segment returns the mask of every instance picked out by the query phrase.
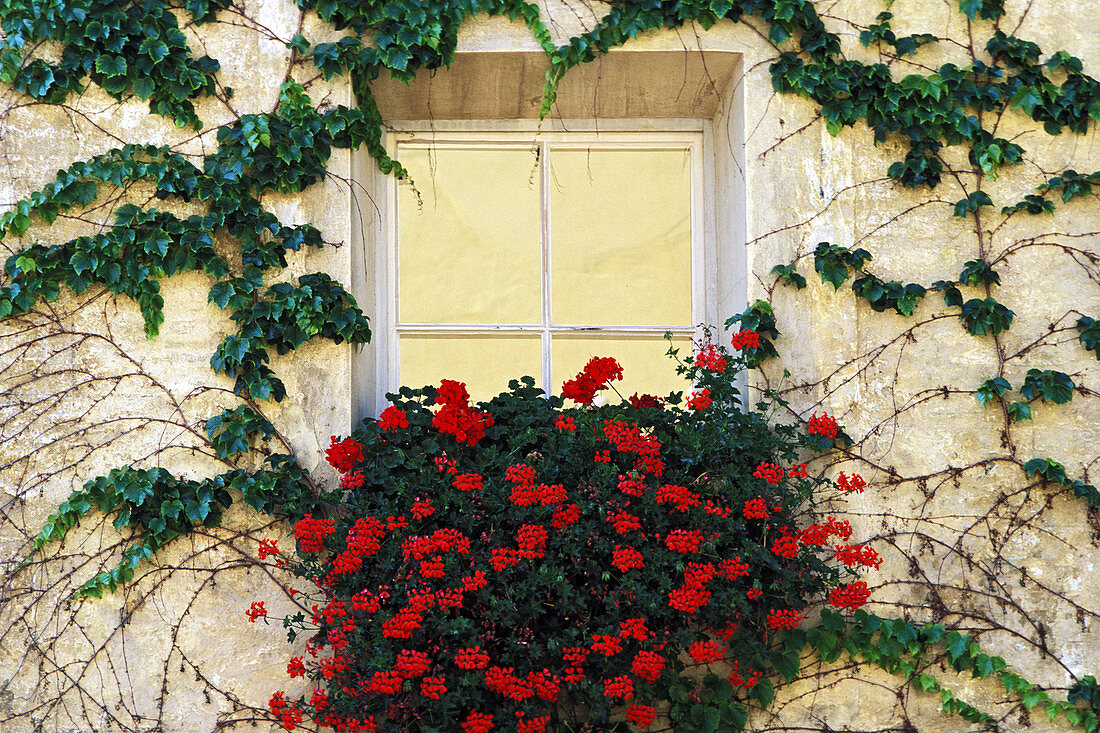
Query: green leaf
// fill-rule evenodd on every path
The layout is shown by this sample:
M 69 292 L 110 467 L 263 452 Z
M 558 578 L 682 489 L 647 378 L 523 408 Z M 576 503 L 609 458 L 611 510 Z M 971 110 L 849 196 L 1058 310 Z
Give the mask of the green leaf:
M 770 680 L 765 677 L 760 679 L 750 692 L 750 696 L 758 702 L 761 707 L 765 709 L 769 707 L 774 699 L 774 686 Z
M 707 733 L 715 733 L 719 730 L 720 716 L 718 709 L 713 707 L 707 707 L 705 711 L 704 722 L 704 730 Z
M 974 20 L 982 6 L 982 0 L 959 0 L 959 10 L 971 20 Z
M 1031 115 L 1034 111 L 1036 106 L 1042 104 L 1043 100 L 1041 95 L 1036 88 L 1029 86 L 1022 86 L 1016 91 L 1011 100 L 1011 106 L 1015 109 L 1021 109 L 1027 114 Z
M 145 76 L 139 76 L 132 81 L 132 89 L 135 95 L 141 99 L 146 100 L 152 95 L 155 90 L 155 82 L 151 77 Z
M 981 406 L 985 407 L 996 397 L 1002 397 L 1011 387 L 1010 383 L 1005 379 L 1001 377 L 987 379 L 977 390 L 977 398 Z
M 102 55 L 97 58 L 95 65 L 95 70 L 109 77 L 121 77 L 125 75 L 127 70 L 127 64 L 125 58 L 121 56 L 114 56 Z
M 774 668 L 788 683 L 792 682 L 797 677 L 801 661 L 799 653 L 795 651 L 790 651 L 783 653 L 773 653 L 771 660 Z

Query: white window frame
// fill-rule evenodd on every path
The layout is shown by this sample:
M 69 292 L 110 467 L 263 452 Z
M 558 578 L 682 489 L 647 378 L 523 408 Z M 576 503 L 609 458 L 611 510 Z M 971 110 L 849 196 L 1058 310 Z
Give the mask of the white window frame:
M 542 214 L 542 324 L 535 326 L 512 324 L 403 324 L 398 321 L 397 202 L 398 186 L 409 185 L 391 176 L 384 177 L 384 201 L 377 201 L 382 228 L 374 254 L 375 290 L 374 342 L 374 414 L 386 404 L 385 394 L 401 387 L 398 338 L 401 333 L 445 333 L 477 335 L 491 333 L 540 333 L 542 338 L 542 375 L 534 375 L 549 392 L 557 391 L 551 381 L 551 335 L 566 333 L 605 333 L 609 335 L 662 334 L 670 330 L 676 336 L 698 339 L 702 333 L 701 324 L 719 325 L 717 296 L 718 264 L 715 208 L 707 191 L 714 191 L 713 138 L 709 121 L 690 119 L 648 120 L 615 120 L 559 122 L 556 130 L 542 131 L 537 122 L 513 121 L 398 122 L 385 138 L 386 151 L 400 161 L 398 145 L 422 144 L 428 147 L 439 146 L 513 145 L 534 151 L 535 146 L 563 148 L 650 148 L 689 147 L 691 157 L 692 263 L 692 326 L 669 328 L 660 324 L 633 326 L 593 324 L 563 326 L 549 324 L 550 272 L 548 241 L 550 165 L 539 165 Z M 429 184 L 417 180 L 418 187 Z

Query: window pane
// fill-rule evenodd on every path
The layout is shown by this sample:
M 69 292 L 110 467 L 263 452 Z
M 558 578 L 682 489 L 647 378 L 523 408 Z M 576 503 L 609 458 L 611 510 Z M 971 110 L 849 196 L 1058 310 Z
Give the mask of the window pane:
M 402 385 L 417 388 L 427 385 L 438 386 L 443 378 L 465 382 L 473 402 L 490 399 L 506 389 L 508 381 L 527 375 L 534 377 L 538 386 L 541 382 L 541 336 L 537 334 L 495 334 L 491 335 L 447 334 L 404 334 L 399 337 L 400 381 Z
M 446 147 L 400 146 L 396 156 L 406 166 L 421 197 L 421 202 L 408 184 L 398 184 L 398 232 L 399 318 L 402 323 L 541 324 L 541 207 L 536 159 L 529 149 L 517 147 L 450 148 Z
M 552 322 L 556 324 L 596 324 L 678 326 L 692 326 L 691 229 L 691 150 L 686 147 L 662 149 L 550 149 L 550 226 Z
M 664 398 L 672 391 L 690 392 L 690 382 L 675 373 L 676 363 L 666 355 L 669 344 L 662 336 L 633 335 L 629 336 L 603 334 L 582 336 L 566 335 L 555 336 L 552 340 L 552 384 L 554 393 L 560 393 L 562 383 L 579 373 L 593 356 L 614 357 L 624 369 L 624 380 L 611 383 L 625 399 L 637 392 L 641 394 L 647 393 Z M 679 348 L 681 358 L 691 353 L 691 338 L 685 336 L 673 338 L 673 345 Z M 607 389 L 602 394 L 610 401 L 617 401 L 614 391 Z

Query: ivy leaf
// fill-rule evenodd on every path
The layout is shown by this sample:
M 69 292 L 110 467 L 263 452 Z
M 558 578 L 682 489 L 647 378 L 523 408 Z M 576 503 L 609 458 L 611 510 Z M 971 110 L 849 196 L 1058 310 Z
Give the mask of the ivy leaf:
M 798 290 L 805 288 L 807 284 L 805 277 L 798 273 L 796 269 L 796 265 L 792 264 L 783 265 L 777 265 L 773 267 L 771 272 Z
M 982 206 L 992 206 L 992 201 L 985 191 L 976 191 L 954 204 L 954 216 L 959 217 L 964 217 L 970 213 L 977 212 Z
M 983 299 L 971 299 L 963 304 L 960 316 L 969 332 L 974 335 L 997 334 L 1009 328 L 1015 315 L 1013 311 L 1004 306 L 991 297 Z
M 141 44 L 138 50 L 139 54 L 149 57 L 154 62 L 158 62 L 165 58 L 169 52 L 168 46 L 161 40 L 155 37 L 147 37 Z
M 979 11 L 982 7 L 982 0 L 959 0 L 959 10 L 971 20 L 975 20 Z
M 1007 406 L 1007 411 L 1009 416 L 1013 422 L 1019 422 L 1032 419 L 1031 410 L 1027 402 L 1013 402 Z
M 765 677 L 760 679 L 750 692 L 750 696 L 758 702 L 761 707 L 765 709 L 769 707 L 774 699 L 774 686 L 770 680 Z
M 1096 353 L 1096 358 L 1100 361 L 1100 322 L 1090 317 L 1083 316 L 1076 322 L 1076 328 L 1079 333 L 1079 341 L 1085 349 Z
M 1037 106 L 1043 103 L 1043 99 L 1038 89 L 1030 86 L 1021 86 L 1012 97 L 1011 102 L 1012 109 L 1022 109 L 1026 114 L 1031 115 Z
M 1031 215 L 1037 215 L 1045 213 L 1052 215 L 1055 209 L 1054 203 L 1038 195 L 1032 194 L 1028 194 L 1022 200 L 1011 206 L 1003 207 L 1001 211 L 1002 215 L 1007 215 L 1021 211 L 1025 211 Z
M 996 285 L 1000 285 L 1000 276 L 988 263 L 983 260 L 979 259 L 969 261 L 964 264 L 964 268 L 959 278 L 961 283 L 971 286 L 975 286 L 983 284 Z
M 1041 396 L 1044 402 L 1052 402 L 1056 404 L 1063 404 L 1071 400 L 1075 386 L 1071 378 L 1066 374 L 1058 371 L 1030 369 L 1027 373 L 1023 384 L 1020 389 L 1020 393 L 1029 401 Z
M 977 399 L 982 407 L 987 406 L 994 398 L 1003 396 L 1011 387 L 1010 383 L 1002 377 L 988 378 L 977 390 Z
M 789 683 L 797 677 L 801 660 L 798 652 L 793 650 L 783 653 L 774 653 L 771 658 L 773 668 Z
M 125 58 L 118 56 L 101 55 L 97 59 L 95 65 L 95 70 L 109 77 L 120 77 L 125 75 L 127 70 L 127 64 Z
M 933 675 L 925 673 L 920 673 L 918 680 L 918 684 L 922 691 L 926 692 L 938 692 L 940 688 L 938 681 Z
M 133 80 L 132 85 L 132 89 L 134 93 L 139 99 L 144 100 L 149 99 L 155 90 L 156 86 L 152 78 L 145 76 L 141 76 Z

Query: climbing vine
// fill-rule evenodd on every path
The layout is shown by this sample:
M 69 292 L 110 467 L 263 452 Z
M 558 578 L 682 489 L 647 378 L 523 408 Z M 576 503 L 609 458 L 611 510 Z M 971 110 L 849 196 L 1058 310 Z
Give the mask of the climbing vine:
M 333 151 L 366 148 L 384 174 L 408 175 L 381 145 L 385 126 L 369 84 L 385 73 L 403 82 L 452 63 L 462 23 L 480 12 L 524 22 L 549 59 L 541 114 L 551 114 L 560 80 L 571 70 L 650 30 L 741 21 L 763 34 L 775 52 L 767 69 L 775 92 L 809 99 L 830 136 L 870 133 L 875 143 L 903 150 L 882 172 L 901 188 L 961 191 L 959 200 L 932 202 L 972 226 L 978 249 L 952 279 L 907 283 L 869 267 L 878 258 L 856 241 L 823 242 L 771 271 L 798 292 L 811 286 L 799 267 L 804 256 L 838 299 L 844 284 L 873 311 L 909 320 L 898 339 L 823 380 L 779 384 L 770 364 L 784 353 L 783 314 L 774 308 L 774 288 L 731 322 L 761 335 L 760 346 L 746 357 L 794 420 L 806 420 L 803 396 L 829 393 L 869 370 L 881 354 L 945 319 L 957 320 L 964 334 L 993 344 L 997 367 L 971 384 L 916 394 L 887 422 L 932 400 L 961 396 L 984 415 L 1000 412 L 1003 454 L 913 479 L 926 497 L 967 472 L 1009 467 L 1029 482 L 1026 492 L 1054 486 L 1083 501 L 1099 535 L 1100 493 L 1088 479 L 1089 464 L 1068 470 L 1048 448 L 1020 448 L 1013 431 L 1042 419 L 1055 407 L 1095 396 L 1086 377 L 1050 359 L 1055 338 L 1100 356 L 1100 329 L 1093 303 L 1079 303 L 1013 353 L 1005 339 L 1021 329 L 1020 301 L 1008 285 L 1015 258 L 1037 247 L 1056 248 L 1097 282 L 1097 256 L 1084 235 L 1046 234 L 996 249 L 991 242 L 1001 227 L 1022 217 L 1046 223 L 1067 207 L 1095 205 L 1100 171 L 1046 170 L 1034 192 L 1004 196 L 1003 177 L 1026 161 L 1028 137 L 1001 136 L 1005 118 L 1029 119 L 1050 136 L 1087 134 L 1100 118 L 1100 83 L 1086 73 L 1082 60 L 1059 48 L 1051 52 L 1008 31 L 1003 0 L 959 0 L 967 24 L 969 60 L 933 66 L 926 61 L 944 39 L 923 31 L 899 36 L 891 9 L 855 30 L 866 60 L 874 49 L 884 61 L 859 61 L 810 0 L 631 1 L 616 3 L 590 29 L 558 44 L 538 6 L 518 0 L 396 0 L 365 5 L 329 0 L 297 0 L 300 8 L 343 35 L 318 42 L 303 24 L 286 40 L 292 63 L 272 111 L 233 115 L 198 155 L 185 155 L 169 146 L 124 144 L 70 166 L 0 214 L 0 238 L 10 250 L 0 291 L 0 315 L 16 328 L 3 371 L 13 376 L 8 414 L 47 415 L 87 384 L 100 393 L 48 443 L 90 442 L 82 457 L 62 461 L 75 470 L 107 440 L 80 427 L 128 380 L 162 390 L 174 407 L 156 423 L 182 436 L 170 448 L 198 453 L 218 467 L 211 478 L 189 479 L 160 468 L 121 467 L 86 481 L 27 539 L 5 588 L 16 589 L 43 552 L 96 510 L 125 535 L 111 566 L 77 583 L 77 595 L 100 595 L 131 584 L 162 547 L 217 527 L 238 493 L 257 512 L 297 518 L 340 501 L 303 470 L 272 413 L 290 392 L 276 369 L 278 357 L 314 341 L 362 344 L 371 338 L 367 317 L 342 284 L 322 271 L 290 275 L 297 253 L 332 245 L 313 224 L 285 225 L 269 205 L 274 196 L 299 194 L 326 179 Z M 20 100 L 67 108 L 93 85 L 121 104 L 136 98 L 179 128 L 206 129 L 199 112 L 215 102 L 232 110 L 234 91 L 222 83 L 220 61 L 196 50 L 195 30 L 244 16 L 225 1 L 0 0 L 0 78 Z M 1061 703 L 981 649 L 965 632 L 861 613 L 848 620 L 825 611 L 818 626 L 788 634 L 779 676 L 793 679 L 804 649 L 831 663 L 844 651 L 941 696 L 942 709 L 977 724 L 1003 724 L 1010 714 L 982 711 L 956 697 L 931 670 L 938 661 L 982 679 L 995 675 L 1028 715 L 1035 708 L 1095 732 L 1100 695 L 1094 678 L 1059 660 L 1072 683 Z M 27 363 L 93 343 L 114 349 L 112 338 L 66 326 L 81 310 L 59 311 L 70 294 L 94 300 L 106 292 L 135 302 L 149 340 L 164 337 L 164 279 L 188 273 L 209 282 L 208 298 L 233 324 L 208 363 L 232 382 L 197 419 L 185 416 L 206 394 L 177 395 L 119 348 L 120 372 L 59 387 Z M 713 730 L 714 687 L 673 691 L 672 713 L 683 729 Z M 836 462 L 863 461 L 887 488 L 911 480 L 861 447 L 883 426 L 840 442 Z M 105 198 L 114 202 L 93 233 L 47 244 L 25 240 L 59 221 L 83 221 Z M 988 568 L 959 548 L 971 525 L 955 544 L 962 564 L 983 577 L 989 598 L 1013 606 L 1000 574 L 1014 563 L 1003 554 Z M 314 101 L 308 92 L 313 74 L 325 81 L 347 75 L 357 98 L 356 107 Z M 973 621 L 970 605 L 955 608 L 914 560 L 913 581 L 928 587 L 935 615 Z M 1025 507 L 1005 495 L 989 513 L 1006 515 L 1005 541 L 1026 526 Z M 885 535 L 885 542 L 946 551 L 924 527 Z M 1011 632 L 1048 655 L 1047 631 L 1040 622 L 1031 634 Z M 42 430 L 14 419 L 4 441 L 25 440 Z M 1084 627 L 1100 615 L 1061 596 Z M 33 464 L 5 458 L 6 468 L 34 474 Z M 151 191 L 143 204 L 133 192 Z

